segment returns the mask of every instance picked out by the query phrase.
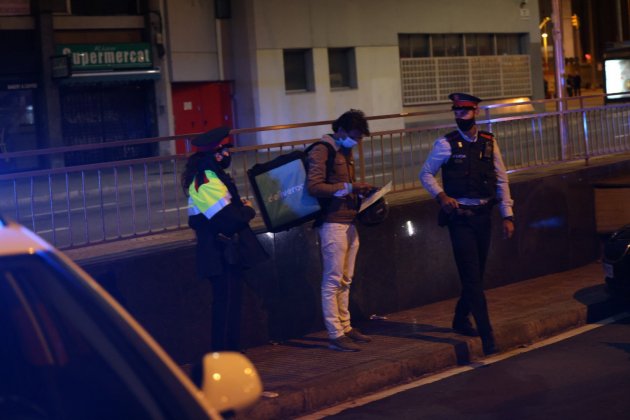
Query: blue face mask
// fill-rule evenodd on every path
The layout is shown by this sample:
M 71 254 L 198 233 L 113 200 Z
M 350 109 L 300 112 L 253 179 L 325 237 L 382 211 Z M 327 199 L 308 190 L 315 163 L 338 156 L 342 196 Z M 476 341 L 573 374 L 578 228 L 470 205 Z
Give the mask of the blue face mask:
M 349 149 L 350 149 L 359 143 L 350 137 L 346 137 L 342 139 L 337 139 L 337 143 L 342 147 Z

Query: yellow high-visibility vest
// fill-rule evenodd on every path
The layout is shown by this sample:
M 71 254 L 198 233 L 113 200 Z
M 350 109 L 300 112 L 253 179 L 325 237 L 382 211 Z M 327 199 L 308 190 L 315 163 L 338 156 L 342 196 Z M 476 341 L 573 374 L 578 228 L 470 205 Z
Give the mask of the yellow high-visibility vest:
M 231 203 L 231 195 L 225 185 L 212 170 L 206 170 L 204 183 L 197 187 L 196 182 L 192 182 L 189 187 L 188 215 L 193 216 L 199 214 L 204 214 L 209 220 L 222 209 Z

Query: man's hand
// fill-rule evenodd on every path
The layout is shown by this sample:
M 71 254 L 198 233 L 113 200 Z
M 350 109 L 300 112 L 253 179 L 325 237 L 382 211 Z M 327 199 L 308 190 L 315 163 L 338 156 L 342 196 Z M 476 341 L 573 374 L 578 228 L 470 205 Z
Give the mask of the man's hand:
M 514 222 L 511 220 L 507 219 L 503 219 L 503 227 L 502 225 L 503 231 L 503 235 L 504 239 L 510 239 L 513 235 L 515 227 L 514 226 Z
M 375 187 L 369 184 L 362 182 L 354 182 L 356 183 L 352 183 L 352 191 L 357 193 L 358 194 L 363 195 L 367 195 L 376 189 L 375 188 Z
M 443 192 L 440 192 L 436 197 L 439 204 L 442 209 L 448 214 L 449 214 L 455 209 L 459 207 L 459 203 L 453 198 L 448 196 Z
M 252 202 L 250 200 L 243 198 L 241 198 L 242 203 L 246 206 L 253 207 Z

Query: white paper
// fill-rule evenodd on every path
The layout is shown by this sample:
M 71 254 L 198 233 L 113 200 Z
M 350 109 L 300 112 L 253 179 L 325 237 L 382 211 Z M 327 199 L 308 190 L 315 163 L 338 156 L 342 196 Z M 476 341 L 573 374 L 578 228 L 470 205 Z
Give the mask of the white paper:
M 379 189 L 367 198 L 363 199 L 360 208 L 359 212 L 363 211 L 382 197 L 392 189 L 392 182 L 390 181 L 384 186 Z

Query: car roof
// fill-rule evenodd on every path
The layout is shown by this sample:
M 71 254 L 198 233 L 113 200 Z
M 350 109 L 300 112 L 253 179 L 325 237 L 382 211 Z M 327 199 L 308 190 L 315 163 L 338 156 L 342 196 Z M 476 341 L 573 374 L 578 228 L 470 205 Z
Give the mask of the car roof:
M 31 254 L 42 251 L 51 251 L 52 247 L 46 242 L 27 229 L 15 223 L 10 222 L 0 217 L 0 256 Z

